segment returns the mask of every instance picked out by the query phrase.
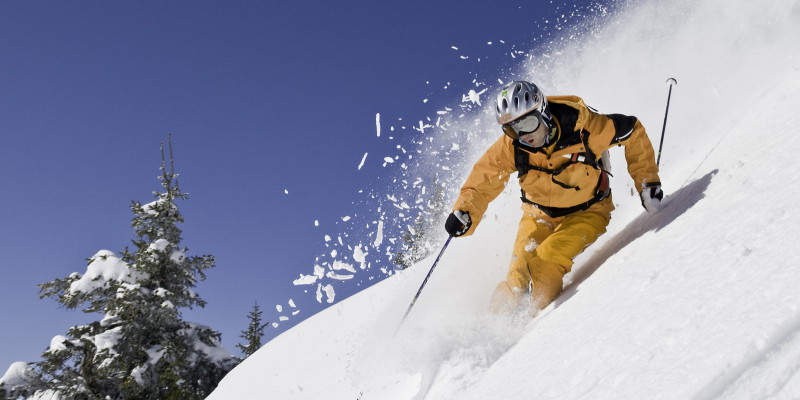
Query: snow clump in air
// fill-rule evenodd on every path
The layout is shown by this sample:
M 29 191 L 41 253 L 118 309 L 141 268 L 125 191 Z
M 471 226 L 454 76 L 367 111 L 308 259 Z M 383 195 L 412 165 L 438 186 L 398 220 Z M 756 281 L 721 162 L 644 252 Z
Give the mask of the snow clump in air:
M 324 276 L 325 270 L 324 268 L 318 265 L 315 265 L 314 267 L 314 271 L 313 275 L 317 276 L 320 280 Z
M 417 127 L 415 126 L 412 128 L 422 133 L 424 133 L 425 129 L 430 128 L 434 127 L 433 126 L 429 124 L 424 124 L 423 121 L 419 121 L 419 126 Z
M 360 170 L 363 166 L 367 157 L 368 153 L 365 152 L 364 156 L 363 156 L 361 161 L 358 167 L 358 170 Z
M 488 89 L 484 88 L 481 92 L 477 92 L 474 90 L 470 90 L 467 95 L 463 95 L 462 100 L 462 102 L 466 102 L 469 101 L 473 103 L 473 104 L 477 103 L 479 107 L 481 104 L 480 99 L 480 95 L 484 93 Z
M 351 274 L 344 275 L 335 273 L 336 272 L 330 271 L 325 275 L 329 278 L 337 280 L 347 280 L 351 279 L 355 276 Z
M 356 273 L 356 271 L 351 264 L 345 263 L 337 260 L 333 262 L 332 269 L 335 270 L 341 270 L 343 269 L 352 273 Z
M 362 245 L 360 244 L 354 248 L 353 253 L 353 258 L 356 262 L 360 263 L 360 269 L 365 269 L 367 252 L 362 251 L 361 247 Z
M 375 241 L 374 242 L 373 246 L 377 248 L 379 246 L 380 246 L 383 240 L 383 221 L 379 221 L 378 224 L 378 228 Z
M 335 271 L 345 270 L 350 272 L 354 274 L 356 271 L 351 264 L 346 263 L 336 260 L 331 267 L 334 271 L 328 272 L 326 276 L 332 279 L 341 280 L 346 280 L 351 279 L 355 276 L 351 274 L 349 275 L 341 275 L 334 272 Z
M 309 285 L 315 283 L 317 279 L 317 276 L 313 275 L 306 275 L 300 274 L 300 278 L 293 281 L 294 286 L 295 285 Z
M 328 303 L 332 303 L 334 302 L 335 292 L 332 286 L 332 285 L 329 284 L 322 288 L 325 292 L 327 297 L 327 301 Z

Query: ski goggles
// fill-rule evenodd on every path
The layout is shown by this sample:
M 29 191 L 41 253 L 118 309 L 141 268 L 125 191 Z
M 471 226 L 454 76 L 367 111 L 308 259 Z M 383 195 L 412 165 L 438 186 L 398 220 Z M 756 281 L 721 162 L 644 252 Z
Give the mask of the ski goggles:
M 542 118 L 541 113 L 537 110 L 534 111 L 516 120 L 509 123 L 504 126 L 504 131 L 515 140 L 520 136 L 536 131 L 542 123 Z

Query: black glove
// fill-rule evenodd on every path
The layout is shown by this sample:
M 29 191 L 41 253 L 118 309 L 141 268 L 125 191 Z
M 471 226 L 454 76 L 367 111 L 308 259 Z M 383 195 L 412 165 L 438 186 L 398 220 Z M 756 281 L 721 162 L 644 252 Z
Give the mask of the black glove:
M 662 193 L 660 182 L 655 182 L 651 183 L 647 183 L 643 185 L 643 189 L 640 195 L 642 203 L 642 205 L 648 212 L 653 213 L 659 211 L 661 207 L 661 202 L 663 198 L 663 191 Z
M 449 215 L 445 223 L 445 229 L 450 236 L 454 237 L 458 237 L 463 235 L 470 229 L 471 225 L 471 220 L 469 214 L 469 212 L 465 212 L 460 210 L 457 210 Z

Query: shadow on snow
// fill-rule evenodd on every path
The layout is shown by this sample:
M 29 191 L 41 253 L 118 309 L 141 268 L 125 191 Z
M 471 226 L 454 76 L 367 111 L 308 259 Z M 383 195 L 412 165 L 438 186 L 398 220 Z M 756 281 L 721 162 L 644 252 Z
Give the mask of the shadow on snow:
M 554 302 L 556 308 L 577 293 L 578 286 L 589 277 L 612 256 L 641 236 L 651 230 L 657 232 L 671 223 L 705 197 L 704 192 L 708 187 L 713 177 L 719 171 L 715 169 L 666 198 L 662 208 L 658 213 L 652 214 L 645 212 L 634 220 L 618 233 L 601 248 L 594 253 L 579 269 L 573 271 L 572 281 L 564 289 L 562 293 Z

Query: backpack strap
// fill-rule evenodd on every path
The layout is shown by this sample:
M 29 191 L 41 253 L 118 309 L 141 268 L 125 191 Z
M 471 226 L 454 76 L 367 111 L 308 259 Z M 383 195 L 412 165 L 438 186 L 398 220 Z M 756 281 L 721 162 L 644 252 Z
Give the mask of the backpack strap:
M 601 172 L 595 196 L 587 202 L 571 207 L 563 208 L 542 206 L 527 199 L 524 189 L 521 189 L 521 201 L 535 206 L 552 218 L 563 216 L 579 211 L 586 210 L 592 205 L 604 199 L 610 195 L 609 172 L 605 170 L 602 163 L 589 147 L 588 142 L 589 133 L 581 130 L 580 134 L 584 152 L 574 154 L 569 161 L 558 168 L 553 170 L 535 166 L 530 163 L 529 153 L 521 148 L 521 144 L 516 140 L 513 141 L 515 165 L 518 172 L 518 178 L 521 180 L 529 171 L 534 170 L 550 174 L 552 182 L 566 189 L 582 190 L 577 186 L 570 186 L 556 180 L 555 176 L 561 174 L 568 166 L 578 163 L 588 164 L 594 168 L 601 170 Z M 541 151 L 538 149 L 534 149 L 534 152 Z
M 550 174 L 556 173 L 556 171 L 560 172 L 562 171 L 556 170 L 551 170 L 546 168 L 538 167 L 534 165 L 530 164 L 529 153 L 521 148 L 521 144 L 518 143 L 518 140 L 514 140 L 513 144 L 514 150 L 514 154 L 515 166 L 519 174 L 520 178 L 526 174 L 531 170 L 534 170 Z M 534 152 L 540 151 L 538 149 L 534 149 Z
M 528 153 L 521 149 L 518 144 L 516 140 L 513 143 L 514 151 L 514 155 L 515 165 L 520 177 L 524 176 L 530 170 L 532 166 L 529 162 L 529 158 Z
M 532 202 L 526 198 L 524 190 L 522 190 L 522 195 L 521 200 L 525 203 L 530 204 L 536 207 L 552 218 L 556 218 L 568 215 L 580 211 L 584 211 L 596 203 L 602 200 L 606 197 L 600 192 L 587 202 L 571 207 L 562 208 L 560 207 L 548 207 Z

